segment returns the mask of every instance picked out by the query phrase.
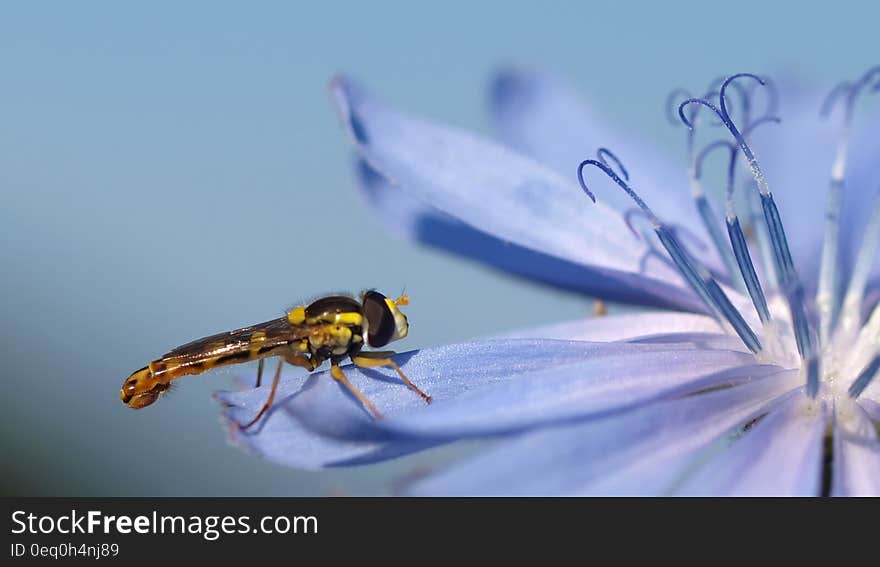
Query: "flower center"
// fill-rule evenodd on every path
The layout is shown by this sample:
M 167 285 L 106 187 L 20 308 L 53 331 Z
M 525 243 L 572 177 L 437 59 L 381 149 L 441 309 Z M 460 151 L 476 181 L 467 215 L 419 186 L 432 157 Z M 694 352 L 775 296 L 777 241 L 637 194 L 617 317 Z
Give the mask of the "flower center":
M 689 175 L 696 208 L 728 273 L 730 284 L 748 294 L 760 322 L 760 333 L 754 331 L 711 272 L 689 252 L 678 237 L 678 230 L 657 217 L 629 184 L 628 174 L 618 157 L 603 147 L 598 153 L 598 160 L 588 159 L 579 164 L 578 177 L 582 188 L 594 202 L 596 198 L 587 186 L 582 173 L 587 165 L 599 168 L 633 199 L 641 212 L 651 222 L 653 230 L 681 275 L 725 328 L 736 333 L 760 361 L 803 369 L 808 396 L 857 399 L 880 372 L 880 304 L 862 326 L 862 307 L 869 274 L 880 247 L 880 194 L 863 239 L 845 295 L 841 298 L 839 276 L 841 269 L 839 254 L 840 218 L 853 109 L 858 95 L 867 88 L 880 91 L 880 65 L 866 72 L 858 81 L 837 85 L 823 105 L 822 114 L 828 115 L 836 102 L 845 102 L 845 118 L 831 174 L 818 290 L 815 299 L 817 322 L 808 315 L 806 294 L 792 257 L 779 210 L 759 163 L 746 139 L 757 126 L 780 120 L 773 115 L 776 97 L 774 88 L 766 115 L 751 121 L 751 95 L 737 80 L 748 79 L 767 87 L 766 80 L 748 73 L 733 75 L 719 84 L 717 106 L 706 99 L 717 92 L 712 87 L 704 98 L 689 97 L 678 105 L 678 115 L 688 128 Z M 746 232 L 737 214 L 734 196 L 737 157 L 744 155 L 761 205 L 761 221 L 753 226 L 765 283 L 773 290 L 768 299 L 753 261 Z M 700 183 L 703 159 L 716 148 L 728 150 L 726 221 L 728 237 L 726 243 Z M 700 107 L 708 108 L 730 132 L 735 142 L 715 141 L 698 153 L 694 151 L 694 133 Z M 728 113 L 726 91 L 731 86 L 740 94 L 742 131 Z M 622 179 L 606 158 L 611 158 Z M 751 211 L 746 222 L 753 221 Z

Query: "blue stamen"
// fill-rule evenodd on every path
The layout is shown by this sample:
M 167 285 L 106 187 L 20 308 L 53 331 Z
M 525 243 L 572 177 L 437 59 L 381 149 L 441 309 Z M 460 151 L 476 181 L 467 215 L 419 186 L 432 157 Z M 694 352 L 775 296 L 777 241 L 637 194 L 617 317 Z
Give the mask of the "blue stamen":
M 580 163 L 578 170 L 578 178 L 583 191 L 595 201 L 594 195 L 588 188 L 584 180 L 583 171 L 588 164 L 600 169 L 630 196 L 653 224 L 655 232 L 684 278 L 701 299 L 716 313 L 728 321 L 747 347 L 755 353 L 760 352 L 762 347 L 758 338 L 705 267 L 687 253 L 670 227 L 662 222 L 627 183 L 616 174 L 608 165 L 596 160 L 588 159 Z
M 807 392 L 814 397 L 818 390 L 818 369 L 811 363 L 816 355 L 815 345 L 812 331 L 807 314 L 803 286 L 796 272 L 785 235 L 778 209 L 771 194 L 761 194 L 761 203 L 773 246 L 776 259 L 776 267 L 781 279 L 781 289 L 789 304 L 798 350 L 803 360 L 808 362 Z
M 650 220 L 643 210 L 634 206 L 623 213 L 624 220 L 626 225 L 638 240 L 646 242 L 649 248 L 640 262 L 640 271 L 645 271 L 649 258 L 654 257 L 672 269 L 677 269 L 669 256 L 656 248 L 647 233 L 640 233 L 633 224 L 633 217 L 640 217 Z M 706 243 L 685 226 L 674 224 L 667 225 L 676 237 L 680 235 L 687 237 L 693 243 L 695 247 L 705 252 L 708 247 Z
M 807 377 L 806 392 L 809 397 L 815 399 L 819 391 L 819 361 L 818 356 L 813 355 L 806 361 L 807 369 Z
M 854 399 L 858 398 L 861 394 L 878 374 L 880 371 L 880 355 L 877 355 L 862 371 L 852 384 L 848 390 L 850 397 Z
M 744 185 L 747 191 L 744 201 L 748 217 L 761 257 L 761 264 L 763 268 L 763 275 L 767 286 L 771 289 L 778 289 L 778 280 L 775 268 L 775 261 L 772 246 L 766 224 L 762 222 L 763 218 L 763 211 L 758 211 L 754 204 L 754 200 L 760 200 L 760 193 L 751 190 L 754 185 L 754 179 L 749 179 L 747 183 Z
M 819 283 L 816 298 L 816 302 L 820 318 L 820 339 L 827 344 L 833 326 L 837 318 L 841 300 L 840 285 L 839 260 L 840 219 L 845 181 L 848 148 L 856 100 L 876 75 L 880 79 L 880 65 L 870 69 L 854 82 L 845 81 L 835 86 L 825 99 L 820 109 L 820 115 L 825 119 L 832 113 L 835 107 L 842 104 L 844 110 L 842 128 L 839 136 L 836 155 L 831 174 L 830 187 L 826 208 L 825 225 Z M 880 84 L 879 79 L 872 91 Z
M 754 222 L 757 217 L 753 214 L 752 200 L 748 197 L 753 193 L 749 192 L 744 202 L 746 207 L 748 222 L 752 225 L 755 235 L 765 276 L 770 287 L 776 287 L 776 276 L 773 263 L 772 249 L 769 243 L 769 235 L 762 224 Z M 777 123 L 781 121 L 775 114 L 778 107 L 779 96 L 775 85 L 768 78 L 764 78 L 764 87 L 768 93 L 767 103 L 763 117 L 751 122 L 745 122 L 749 124 L 743 128 L 742 135 L 747 139 L 754 129 L 766 123 L 773 122 Z M 752 82 L 746 90 L 750 100 L 756 85 Z M 733 201 L 728 198 L 728 209 Z M 730 83 L 734 86 L 739 83 Z
M 694 288 L 700 288 L 709 298 L 709 305 L 714 306 L 717 310 L 733 327 L 744 343 L 752 352 L 757 353 L 762 350 L 762 346 L 757 336 L 752 330 L 708 271 L 695 260 L 688 255 L 672 232 L 669 228 L 661 225 L 655 232 L 688 282 Z
M 776 266 L 781 278 L 781 286 L 786 287 L 791 286 L 797 279 L 790 250 L 776 203 L 771 194 L 761 194 L 761 203 L 764 216 L 771 238 L 776 259 Z
M 767 324 L 771 319 L 766 299 L 755 269 L 740 221 L 735 211 L 733 198 L 735 183 L 736 160 L 738 151 L 737 147 L 728 141 L 716 141 L 704 148 L 698 159 L 698 165 L 712 150 L 723 147 L 729 150 L 729 156 L 726 193 L 727 199 L 727 210 L 726 221 L 729 239 L 741 274 L 747 290 L 762 323 Z M 701 170 L 698 166 L 697 176 Z
M 736 272 L 736 264 L 725 241 L 715 214 L 705 194 L 701 193 L 695 199 L 697 210 L 702 219 L 717 250 L 721 252 L 720 256 L 723 262 L 730 281 L 742 291 L 742 282 L 735 276 Z
M 696 234 L 684 225 L 669 223 L 665 223 L 675 235 L 676 237 L 683 236 L 687 237 L 695 247 L 704 252 L 708 249 L 708 245 Z M 635 228 L 633 222 L 633 217 L 641 217 L 650 220 L 642 209 L 634 207 L 624 211 L 624 220 L 627 226 L 639 240 L 644 240 L 642 236 Z
M 665 265 L 676 271 L 676 267 L 668 256 L 656 248 L 653 241 L 649 236 L 647 232 L 639 232 L 634 225 L 632 217 L 638 217 L 648 219 L 647 215 L 639 207 L 633 207 L 624 212 L 624 219 L 625 223 L 637 240 L 644 241 L 648 247 L 647 251 L 640 260 L 639 267 L 640 273 L 646 271 L 648 260 L 652 257 L 656 258 Z M 700 241 L 701 246 L 706 245 Z
M 848 340 L 854 333 L 860 323 L 862 302 L 872 266 L 876 260 L 880 249 L 880 191 L 874 199 L 874 211 L 867 225 L 851 276 L 848 288 L 844 299 L 839 322 L 841 337 L 844 341 Z
M 753 264 L 739 217 L 727 218 L 728 234 L 738 263 L 742 272 L 747 289 L 757 313 L 762 323 L 766 324 L 772 319 L 770 314 L 765 296 Z
M 730 118 L 725 100 L 726 89 L 731 82 L 740 78 L 750 78 L 762 85 L 767 83 L 755 74 L 742 73 L 729 76 L 720 88 L 719 103 L 720 108 L 703 99 L 688 99 L 679 105 L 679 117 L 691 129 L 693 125 L 684 112 L 685 107 L 691 104 L 700 104 L 712 110 L 722 121 L 733 136 L 747 160 L 761 196 L 762 207 L 773 247 L 776 267 L 784 294 L 787 298 L 791 312 L 799 353 L 807 365 L 807 390 L 812 397 L 817 393 L 819 376 L 818 363 L 814 363 L 815 353 L 814 337 L 807 316 L 802 285 L 793 263 L 783 225 L 779 216 L 778 210 L 762 170 L 754 154 L 740 131 Z
M 737 147 L 728 141 L 716 141 L 705 147 L 697 158 L 696 176 L 700 177 L 702 161 L 709 153 L 715 149 L 723 147 L 728 149 L 729 153 L 726 194 L 727 200 L 727 211 L 726 220 L 728 235 L 739 269 L 748 292 L 762 323 L 767 324 L 771 318 L 765 295 L 756 272 L 740 221 L 736 213 L 733 199 L 735 187 L 735 179 L 737 152 Z M 757 127 L 766 123 L 778 123 L 781 119 L 771 116 L 766 116 L 757 120 L 744 129 L 744 136 L 748 135 Z
M 730 279 L 740 288 L 742 283 L 735 277 L 736 265 L 724 240 L 723 235 L 717 222 L 717 218 L 705 194 L 701 190 L 695 191 L 694 198 L 698 212 L 709 235 L 720 255 Z M 705 147 L 697 156 L 693 163 L 692 171 L 693 183 L 699 185 L 702 171 L 702 162 L 707 154 Z

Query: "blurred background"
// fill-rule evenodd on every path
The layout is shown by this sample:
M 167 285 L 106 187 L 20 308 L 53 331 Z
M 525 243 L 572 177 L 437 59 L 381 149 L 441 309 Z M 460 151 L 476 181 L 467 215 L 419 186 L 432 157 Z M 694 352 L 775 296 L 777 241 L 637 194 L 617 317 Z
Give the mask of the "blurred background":
M 177 345 L 205 335 L 276 317 L 287 307 L 329 291 L 375 287 L 393 295 L 405 286 L 412 299 L 410 338 L 397 346 L 402 351 L 588 314 L 591 301 L 518 280 L 443 253 L 396 240 L 364 206 L 354 188 L 350 148 L 330 104 L 326 86 L 334 72 L 356 75 L 378 95 L 401 107 L 489 135 L 486 107 L 488 78 L 500 63 L 535 65 L 569 77 L 607 114 L 682 156 L 682 132 L 665 123 L 661 105 L 674 86 L 700 87 L 716 76 L 732 72 L 786 69 L 823 82 L 852 77 L 876 62 L 877 3 L 838 3 L 820 10 L 782 2 L 667 2 L 298 2 L 3 3 L 0 9 L 0 267 L 0 342 L 2 493 L 8 495 L 227 495 L 383 494 L 389 482 L 433 455 L 349 470 L 300 472 L 267 463 L 229 446 L 211 391 L 231 387 L 234 374 L 226 370 L 188 379 L 164 402 L 137 413 L 119 403 L 118 388 L 130 372 Z M 452 299 L 478 304 L 480 310 L 448 312 Z

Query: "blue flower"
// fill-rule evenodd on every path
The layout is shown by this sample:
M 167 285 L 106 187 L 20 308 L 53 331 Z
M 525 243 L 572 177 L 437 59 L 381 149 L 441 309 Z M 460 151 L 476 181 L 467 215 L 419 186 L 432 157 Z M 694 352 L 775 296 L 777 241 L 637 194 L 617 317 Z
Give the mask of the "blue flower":
M 821 94 L 788 85 L 767 90 L 765 109 L 759 107 L 761 78 L 745 74 L 713 83 L 702 98 L 677 92 L 670 114 L 687 124 L 688 167 L 676 167 L 632 135 L 609 126 L 560 81 L 541 73 L 513 70 L 500 73 L 491 86 L 492 112 L 502 144 L 391 109 L 346 77 L 334 80 L 330 91 L 359 158 L 359 182 L 366 196 L 397 232 L 522 276 L 603 299 L 648 306 L 655 310 L 569 322 L 515 333 L 508 336 L 404 353 L 395 359 L 435 400 L 429 407 L 386 373 L 347 367 L 344 371 L 387 416 L 375 421 L 328 376 L 287 370 L 272 410 L 255 431 L 239 432 L 235 425 L 249 421 L 266 398 L 267 388 L 220 394 L 235 442 L 266 458 L 295 467 L 314 468 L 372 463 L 464 439 L 493 438 L 497 443 L 481 453 L 409 485 L 413 494 L 880 494 L 880 379 L 880 268 L 876 261 L 880 237 L 878 117 L 855 111 L 861 93 L 880 87 L 876 69 L 833 90 L 820 116 Z M 727 150 L 728 161 L 723 216 L 716 213 L 702 186 L 704 161 L 711 152 Z M 786 121 L 775 126 L 775 92 L 783 102 Z M 702 135 L 730 136 L 700 148 Z M 751 174 L 744 186 L 736 182 L 737 169 Z M 587 148 L 601 148 L 596 159 L 584 159 Z

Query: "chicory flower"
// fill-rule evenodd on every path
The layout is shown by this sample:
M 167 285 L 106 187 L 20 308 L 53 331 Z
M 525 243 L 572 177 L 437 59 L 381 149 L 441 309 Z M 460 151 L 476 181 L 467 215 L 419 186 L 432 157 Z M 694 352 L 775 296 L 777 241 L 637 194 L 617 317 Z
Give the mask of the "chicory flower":
M 520 275 L 598 298 L 666 309 L 568 322 L 500 337 L 401 354 L 396 360 L 435 400 L 429 408 L 379 372 L 345 368 L 346 373 L 388 417 L 374 421 L 322 371 L 304 379 L 285 375 L 273 410 L 255 432 L 231 430 L 236 442 L 269 459 L 302 468 L 365 464 L 468 438 L 498 438 L 495 447 L 409 486 L 418 494 L 880 494 L 880 444 L 875 423 L 880 420 L 880 319 L 877 253 L 880 236 L 878 119 L 857 118 L 859 95 L 880 85 L 880 71 L 873 69 L 857 80 L 836 87 L 824 105 L 808 90 L 782 89 L 779 94 L 789 110 L 784 123 L 776 125 L 774 89 L 761 116 L 756 114 L 758 76 L 742 74 L 712 84 L 705 97 L 676 96 L 677 114 L 687 127 L 689 168 L 676 168 L 638 140 L 607 125 L 564 84 L 546 75 L 516 71 L 502 72 L 491 88 L 494 117 L 505 146 L 391 109 L 345 77 L 330 86 L 336 106 L 360 158 L 359 175 L 365 194 L 398 232 Z M 729 149 L 723 219 L 713 209 L 703 189 L 703 163 L 711 151 Z M 219 394 L 231 424 L 246 423 L 266 397 L 265 389 Z M 695 132 L 719 132 L 720 124 L 731 136 L 697 149 Z M 752 174 L 749 183 L 737 189 L 736 174 L 739 167 Z M 600 148 L 595 158 L 584 159 L 585 148 Z M 617 186 L 599 184 L 602 172 Z M 635 217 L 643 217 L 647 229 L 636 228 Z

